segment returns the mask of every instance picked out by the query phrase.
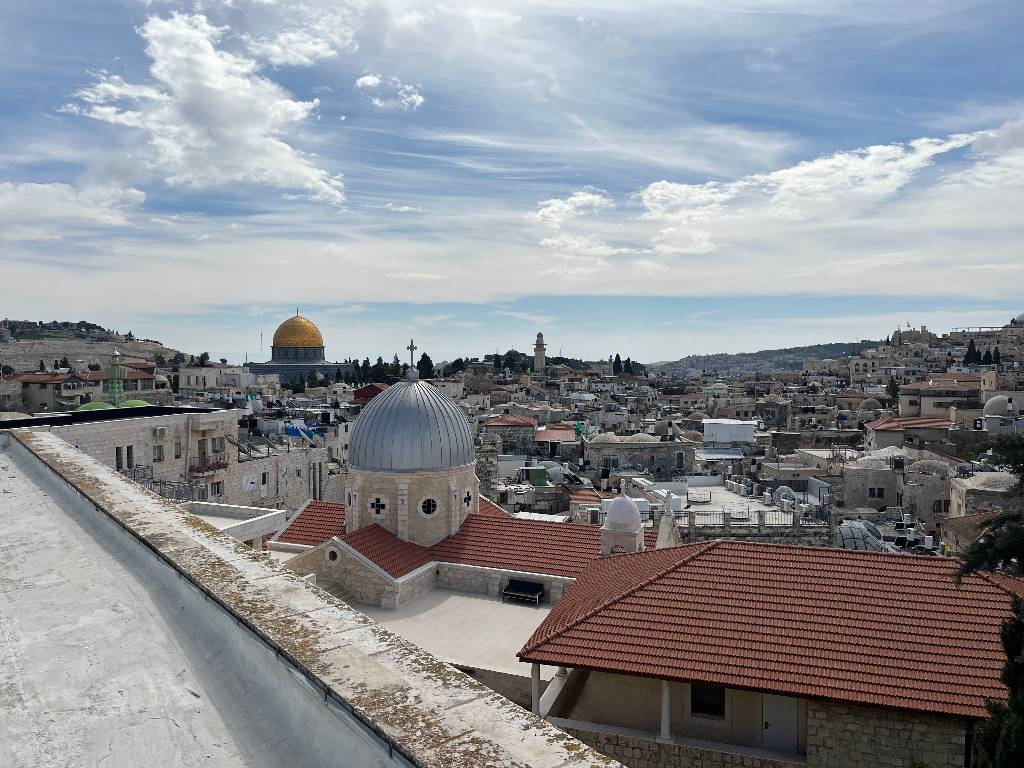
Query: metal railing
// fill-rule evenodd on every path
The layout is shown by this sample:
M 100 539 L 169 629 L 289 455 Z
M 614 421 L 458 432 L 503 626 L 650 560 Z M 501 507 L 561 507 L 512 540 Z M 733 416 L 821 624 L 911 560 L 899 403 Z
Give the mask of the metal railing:
M 193 474 L 201 474 L 219 471 L 227 469 L 228 465 L 228 454 L 224 452 L 203 456 L 193 457 L 189 463 L 189 471 Z

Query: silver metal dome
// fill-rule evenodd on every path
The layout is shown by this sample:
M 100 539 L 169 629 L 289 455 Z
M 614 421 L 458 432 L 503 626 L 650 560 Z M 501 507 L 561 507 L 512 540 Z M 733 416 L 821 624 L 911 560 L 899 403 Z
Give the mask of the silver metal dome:
M 472 435 L 467 418 L 461 409 L 451 398 L 428 383 L 417 381 L 404 381 L 391 386 L 371 400 L 357 419 L 350 438 L 349 463 L 352 468 L 374 471 L 410 472 L 448 469 L 473 463 L 475 459 Z

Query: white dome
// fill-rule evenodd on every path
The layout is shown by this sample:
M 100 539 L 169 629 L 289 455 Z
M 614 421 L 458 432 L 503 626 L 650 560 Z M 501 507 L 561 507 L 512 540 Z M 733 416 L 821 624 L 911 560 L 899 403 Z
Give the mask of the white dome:
M 609 503 L 605 522 L 603 529 L 611 531 L 634 532 L 638 531 L 643 527 L 639 509 L 635 501 L 625 494 L 620 494 Z
M 862 400 L 858 407 L 858 411 L 873 411 L 883 409 L 880 403 L 877 399 L 871 398 Z
M 404 381 L 391 386 L 372 399 L 359 416 L 353 427 L 350 440 L 349 463 L 352 468 L 373 471 L 398 472 L 443 470 L 468 465 L 475 461 L 472 433 L 466 416 L 454 400 L 428 383 L 417 381 Z
M 1005 395 L 997 395 L 990 398 L 984 405 L 983 414 L 986 416 L 1005 416 L 1009 415 L 1010 398 Z
M 592 438 L 590 441 L 591 444 L 612 444 L 621 442 L 619 437 L 613 433 L 600 433 Z

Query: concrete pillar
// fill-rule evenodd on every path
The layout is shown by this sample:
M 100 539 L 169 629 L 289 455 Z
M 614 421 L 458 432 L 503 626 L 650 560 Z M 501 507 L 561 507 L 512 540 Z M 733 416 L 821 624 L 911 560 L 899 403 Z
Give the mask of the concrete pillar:
M 670 684 L 668 680 L 662 680 L 661 703 L 661 715 L 660 740 L 667 741 L 671 741 L 671 697 Z
M 540 714 L 541 685 L 540 674 L 540 665 L 534 662 L 531 667 L 531 711 L 535 714 Z

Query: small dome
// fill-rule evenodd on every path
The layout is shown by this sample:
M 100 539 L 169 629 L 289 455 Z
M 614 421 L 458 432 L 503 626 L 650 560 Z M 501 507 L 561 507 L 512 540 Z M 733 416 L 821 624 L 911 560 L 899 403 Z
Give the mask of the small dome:
M 887 546 L 880 540 L 874 537 L 864 526 L 854 521 L 845 523 L 837 527 L 834 542 L 835 547 L 851 550 L 868 551 L 889 551 Z
M 97 401 L 95 402 L 89 402 L 82 405 L 77 408 L 76 411 L 105 410 L 115 407 L 109 403 Z
M 1019 314 L 1021 315 L 1017 315 L 1014 319 L 1016 324 L 1019 325 L 1024 325 L 1024 313 Z
M 871 398 L 863 399 L 858 407 L 858 411 L 869 411 L 882 410 L 882 405 L 877 399 Z
M 694 430 L 685 430 L 680 433 L 680 436 L 688 440 L 696 442 L 703 442 L 703 436 L 701 433 Z
M 603 529 L 611 531 L 637 532 L 642 526 L 642 521 L 639 509 L 634 500 L 627 495 L 621 494 L 613 499 L 609 505 Z
M 613 433 L 607 432 L 599 433 L 590 440 L 590 444 L 612 444 L 621 442 L 620 438 Z
M 668 420 L 661 420 L 656 423 L 654 429 L 655 435 L 668 435 L 670 432 L 671 422 Z
M 622 442 L 629 443 L 653 443 L 660 442 L 656 436 L 645 433 L 636 433 L 623 439 Z
M 356 420 L 350 439 L 349 464 L 356 469 L 387 472 L 444 470 L 467 465 L 475 461 L 472 432 L 465 414 L 454 400 L 430 384 L 419 381 L 404 381 L 392 385 L 371 400 Z
M 1009 415 L 1010 398 L 1005 395 L 997 395 L 990 398 L 984 405 L 983 414 L 986 416 L 1005 416 Z
M 274 347 L 295 348 L 320 348 L 324 347 L 323 337 L 314 323 L 297 314 L 282 323 L 275 332 L 272 343 Z
M 123 402 L 119 407 L 123 408 L 138 407 L 148 407 L 152 405 L 152 404 L 146 401 L 138 399 L 131 399 Z
M 704 420 L 711 418 L 707 414 L 701 411 L 696 411 L 685 417 L 689 420 Z
M 924 474 L 948 477 L 952 474 L 950 467 L 941 461 L 933 460 L 919 460 L 911 465 L 907 471 L 910 473 Z

